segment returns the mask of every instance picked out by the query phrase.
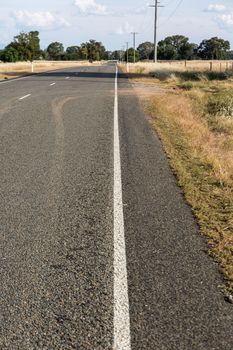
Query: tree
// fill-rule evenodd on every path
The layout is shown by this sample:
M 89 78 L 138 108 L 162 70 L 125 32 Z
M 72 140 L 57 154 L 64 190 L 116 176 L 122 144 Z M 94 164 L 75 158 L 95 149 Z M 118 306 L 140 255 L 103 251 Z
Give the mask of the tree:
M 233 60 L 233 51 L 231 50 L 227 52 L 226 59 L 229 60 Z
M 189 43 L 189 38 L 186 37 L 181 35 L 173 35 L 175 36 L 171 36 L 167 37 L 163 40 L 158 43 L 158 55 L 159 59 L 171 60 L 192 59 L 195 57 L 197 49 L 197 45 L 192 43 Z
M 23 32 L 22 31 L 19 35 L 15 36 L 13 42 L 12 42 L 5 48 L 8 49 L 12 48 L 15 49 L 18 53 L 18 60 L 25 61 L 29 60 L 32 61 L 36 59 L 40 58 L 41 53 L 40 46 L 39 32 L 37 31 L 31 31 L 27 33 Z
M 106 50 L 102 43 L 94 40 L 90 40 L 89 42 L 83 43 L 81 45 L 81 54 L 83 58 L 88 59 L 91 61 L 98 61 L 104 59 L 106 59 Z M 83 57 L 84 56 L 86 57 Z
M 80 55 L 81 59 L 83 59 L 87 60 L 88 58 L 88 52 L 87 45 L 86 43 L 82 43 L 80 49 Z
M 121 58 L 121 50 L 116 50 L 112 52 L 111 55 L 111 59 L 114 60 L 120 60 Z
M 8 47 L 10 48 L 6 48 L 0 52 L 0 60 L 4 62 L 15 62 L 19 61 L 19 55 L 17 50 L 12 47 Z
M 61 60 L 63 55 L 64 55 L 64 48 L 62 43 L 58 42 L 53 42 L 48 46 L 47 51 L 50 60 Z
M 71 46 L 66 49 L 65 59 L 68 60 L 79 60 L 81 56 L 80 49 L 80 47 L 78 46 Z
M 176 60 L 178 59 L 178 55 L 177 50 L 173 45 L 165 43 L 166 42 L 162 41 L 158 43 L 158 59 L 163 60 Z
M 139 52 L 140 60 L 148 60 L 153 58 L 154 52 L 154 44 L 150 42 L 145 42 L 143 43 L 142 43 L 138 46 L 137 51 Z
M 179 52 L 179 59 L 188 60 L 196 59 L 197 57 L 197 53 L 198 45 L 196 44 L 187 42 L 187 43 L 181 46 Z
M 136 49 L 135 51 L 134 48 L 129 48 L 128 51 L 128 61 L 130 62 L 134 62 L 134 50 L 135 52 L 135 62 L 138 62 L 140 58 L 139 53 Z M 125 62 L 127 59 L 127 50 L 125 53 Z
M 216 60 L 226 59 L 230 49 L 230 45 L 229 41 L 216 37 L 214 37 L 208 40 L 203 40 L 200 44 L 198 48 L 198 56 L 203 59 L 207 59 Z
M 32 61 L 36 59 L 40 58 L 41 53 L 40 46 L 39 32 L 37 31 L 30 31 L 28 34 L 28 45 L 30 52 L 30 60 Z
M 105 51 L 105 49 L 101 42 L 98 42 L 94 40 L 90 40 L 87 44 L 88 59 L 94 61 L 94 60 L 98 61 L 102 59 L 104 59 L 106 49 Z

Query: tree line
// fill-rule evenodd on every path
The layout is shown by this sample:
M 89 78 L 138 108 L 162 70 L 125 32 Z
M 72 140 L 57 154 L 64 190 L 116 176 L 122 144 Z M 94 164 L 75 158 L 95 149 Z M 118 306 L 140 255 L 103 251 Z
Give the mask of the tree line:
M 30 61 L 42 59 L 51 60 L 88 60 L 93 61 L 114 59 L 117 60 L 128 60 L 133 63 L 135 55 L 136 61 L 143 60 L 152 60 L 154 53 L 154 45 L 150 42 L 142 42 L 134 52 L 134 48 L 130 48 L 126 51 L 123 50 L 107 51 L 103 44 L 95 40 L 90 40 L 82 44 L 68 47 L 65 50 L 62 42 L 51 42 L 45 50 L 40 49 L 40 40 L 38 31 L 31 31 L 27 33 L 22 32 L 15 36 L 12 42 L 0 51 L 0 60 L 4 62 Z M 216 37 L 203 40 L 200 44 L 190 43 L 189 38 L 182 35 L 172 35 L 158 42 L 158 60 L 193 60 L 197 59 L 212 60 L 216 60 L 233 59 L 233 51 L 230 50 L 230 45 L 229 41 Z
M 106 60 L 109 58 L 109 54 L 106 50 L 102 43 L 94 40 L 90 40 L 89 42 L 83 43 L 80 45 L 67 47 L 66 50 L 61 42 L 54 42 L 50 43 L 46 49 L 43 51 L 40 47 L 40 40 L 38 31 L 31 31 L 27 33 L 22 32 L 18 35 L 14 37 L 13 41 L 0 51 L 0 60 L 4 62 L 30 61 L 43 59 L 50 60 L 88 60 L 93 61 Z
M 164 40 L 159 41 L 157 49 L 158 51 L 158 60 L 200 60 L 198 59 L 206 60 L 218 60 L 233 59 L 233 51 L 230 50 L 230 42 L 226 40 L 217 37 L 213 37 L 209 39 L 202 40 L 200 44 L 190 43 L 188 38 L 184 36 L 180 35 L 167 36 Z M 154 44 L 150 42 L 144 42 L 139 45 L 135 53 L 135 57 L 136 61 L 143 60 L 152 60 L 154 57 Z M 134 61 L 134 49 L 131 48 L 127 51 L 117 51 L 114 53 L 116 59 L 121 59 L 126 60 L 128 56 L 129 63 Z

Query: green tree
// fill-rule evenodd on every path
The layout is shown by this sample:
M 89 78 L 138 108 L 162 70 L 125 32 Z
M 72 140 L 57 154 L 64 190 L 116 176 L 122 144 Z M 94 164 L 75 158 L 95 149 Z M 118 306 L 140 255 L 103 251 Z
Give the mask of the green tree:
M 129 48 L 128 51 L 128 61 L 130 62 L 134 62 L 134 50 L 135 52 L 135 62 L 138 62 L 140 58 L 139 53 L 138 51 L 133 49 L 134 48 Z M 125 62 L 127 59 L 127 50 L 125 53 Z
M 177 60 L 178 58 L 178 54 L 176 49 L 173 45 L 165 43 L 166 42 L 162 41 L 158 43 L 158 59 L 163 60 Z
M 28 44 L 30 52 L 30 60 L 32 61 L 36 59 L 39 59 L 41 54 L 40 44 L 39 33 L 38 31 L 30 31 L 28 34 Z
M 163 40 L 158 43 L 158 57 L 159 59 L 170 60 L 192 59 L 195 57 L 197 49 L 197 45 L 192 43 L 189 43 L 189 38 L 186 37 L 181 35 L 173 35 L 175 36 L 171 36 L 167 37 Z
M 19 55 L 17 50 L 12 47 L 8 47 L 10 48 L 6 48 L 0 52 L 0 60 L 4 62 L 15 62 L 19 61 Z
M 80 47 L 80 58 L 84 60 L 87 60 L 88 58 L 88 51 L 86 43 L 82 43 Z
M 216 37 L 214 37 L 208 40 L 203 40 L 200 44 L 197 51 L 198 51 L 198 56 L 203 59 L 207 59 L 216 60 L 226 59 L 227 56 L 230 50 L 230 45 L 229 41 Z
M 196 59 L 197 57 L 197 53 L 198 45 L 196 44 L 187 42 L 182 45 L 179 50 L 179 58 L 185 60 L 189 60 Z
M 121 50 L 116 50 L 112 52 L 111 55 L 111 59 L 114 60 L 120 60 L 121 58 Z
M 40 46 L 39 32 L 37 31 L 31 31 L 27 33 L 23 32 L 22 31 L 19 35 L 15 36 L 13 42 L 12 42 L 5 48 L 7 49 L 11 48 L 15 49 L 18 53 L 18 60 L 24 61 L 28 61 L 28 60 L 32 61 L 36 59 L 40 58 L 41 53 Z
M 104 59 L 106 59 L 106 50 L 102 43 L 94 40 L 90 40 L 89 42 L 83 43 L 81 45 L 81 49 L 80 49 L 82 57 L 91 61 L 98 61 Z
M 71 46 L 66 49 L 65 58 L 67 60 L 79 60 L 81 58 L 80 47 L 78 46 Z
M 58 42 L 54 42 L 50 43 L 46 51 L 47 51 L 49 59 L 52 60 L 61 60 L 63 58 L 64 52 L 64 47 L 62 43 Z
M 141 43 L 138 47 L 137 50 L 139 53 L 140 60 L 148 60 L 153 58 L 154 52 L 154 44 L 150 42 L 143 42 L 145 43 Z

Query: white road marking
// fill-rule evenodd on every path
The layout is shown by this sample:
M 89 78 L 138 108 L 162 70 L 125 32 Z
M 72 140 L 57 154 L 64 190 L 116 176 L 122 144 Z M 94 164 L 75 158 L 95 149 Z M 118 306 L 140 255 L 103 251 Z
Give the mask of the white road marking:
M 30 94 L 28 94 L 20 98 L 18 99 L 21 100 L 22 100 L 32 95 Z
M 53 83 L 51 83 L 50 86 L 52 86 L 56 84 L 55 82 Z
M 70 77 L 66 77 L 65 79 L 70 79 Z
M 8 80 L 2 81 L 0 81 L 0 85 L 3 84 L 5 84 L 20 80 L 26 79 L 30 76 L 24 76 L 26 77 L 14 78 Z
M 126 252 L 125 245 L 124 224 L 122 194 L 121 166 L 120 153 L 119 131 L 118 110 L 118 69 L 116 66 L 115 89 L 114 116 L 114 346 L 114 350 L 131 350 L 130 322 L 129 309 L 128 286 L 127 277 Z

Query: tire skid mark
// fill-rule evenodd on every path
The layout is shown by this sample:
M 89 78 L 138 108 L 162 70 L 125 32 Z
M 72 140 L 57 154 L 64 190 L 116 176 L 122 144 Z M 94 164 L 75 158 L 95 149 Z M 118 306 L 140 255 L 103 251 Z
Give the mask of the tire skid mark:
M 59 206 L 58 206 L 61 190 L 62 178 L 62 174 L 64 162 L 64 138 L 65 138 L 63 118 L 63 109 L 65 104 L 72 100 L 76 99 L 76 97 L 64 97 L 62 98 L 57 98 L 53 100 L 51 104 L 52 108 L 52 113 L 55 130 L 55 138 L 54 153 L 50 171 L 49 192 L 48 205 L 51 212 L 52 220 L 56 227 L 58 220 L 58 210 Z

